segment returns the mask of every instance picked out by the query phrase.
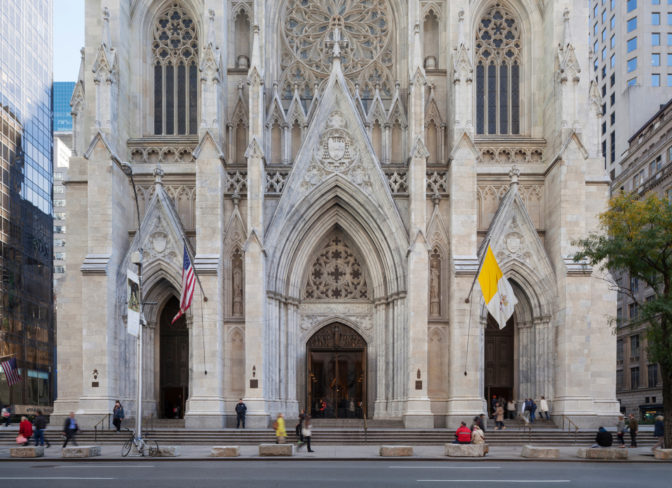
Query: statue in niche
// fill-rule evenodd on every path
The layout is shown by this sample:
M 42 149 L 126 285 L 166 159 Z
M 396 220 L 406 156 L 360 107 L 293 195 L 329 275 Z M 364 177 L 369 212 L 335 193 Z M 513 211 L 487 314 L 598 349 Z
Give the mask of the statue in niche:
M 440 256 L 437 249 L 434 249 L 430 258 L 430 316 L 440 316 L 441 312 L 440 307 L 440 287 L 441 265 Z
M 236 249 L 233 255 L 232 262 L 232 312 L 234 316 L 242 316 L 243 312 L 243 279 L 242 258 L 240 250 Z

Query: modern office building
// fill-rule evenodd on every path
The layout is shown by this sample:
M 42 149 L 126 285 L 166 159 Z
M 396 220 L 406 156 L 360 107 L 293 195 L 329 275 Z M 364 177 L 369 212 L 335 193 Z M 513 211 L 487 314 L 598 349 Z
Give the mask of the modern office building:
M 0 160 L 2 179 L 0 186 L 0 210 L 1 216 L 0 241 L 0 356 L 15 356 L 23 380 L 9 388 L 5 375 L 0 371 L 0 402 L 18 405 L 49 405 L 54 399 L 54 345 L 52 282 L 52 131 L 51 104 L 52 64 L 52 2 L 48 0 L 22 1 L 3 1 L 0 11 Z
M 66 225 L 67 209 L 66 188 L 63 183 L 66 177 L 70 158 L 72 154 L 73 128 L 70 102 L 75 88 L 75 82 L 54 82 L 52 95 L 53 107 L 54 153 L 53 195 L 54 215 L 54 260 L 53 264 L 54 280 L 54 295 L 57 308 L 60 288 L 60 284 L 65 273 L 66 241 L 67 223 Z
M 646 324 L 639 323 L 639 304 L 644 303 L 653 293 L 646 284 L 625 274 L 620 274 L 615 276 L 620 286 L 629 286 L 631 293 L 620 293 L 618 297 L 617 319 L 617 395 L 624 413 L 634 413 L 643 419 L 652 420 L 654 413 L 662 413 L 663 403 L 661 378 L 658 365 L 650 363 L 647 358 L 647 345 Z M 622 171 L 613 182 L 613 191 L 635 192 L 642 196 L 650 192 L 672 199 L 672 99 L 655 113 L 628 141 L 628 149 L 626 157 L 621 161 Z
M 592 57 L 591 72 L 597 83 L 602 105 L 603 116 L 600 127 L 601 147 L 605 160 L 605 167 L 613 180 L 623 169 L 619 164 L 628 148 L 628 140 L 672 95 L 672 0 L 590 0 L 590 38 Z

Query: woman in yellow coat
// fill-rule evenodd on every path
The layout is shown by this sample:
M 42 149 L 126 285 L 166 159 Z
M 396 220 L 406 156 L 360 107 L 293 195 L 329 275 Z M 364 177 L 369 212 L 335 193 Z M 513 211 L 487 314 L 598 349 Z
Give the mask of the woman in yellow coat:
M 280 444 L 284 444 L 286 436 L 285 423 L 284 418 L 282 413 L 279 413 L 275 422 L 273 426 L 275 430 L 276 439 L 276 443 Z

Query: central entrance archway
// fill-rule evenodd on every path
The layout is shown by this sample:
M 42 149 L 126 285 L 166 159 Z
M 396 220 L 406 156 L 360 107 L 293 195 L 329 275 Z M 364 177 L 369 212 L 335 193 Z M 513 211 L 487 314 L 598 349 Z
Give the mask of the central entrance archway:
M 324 327 L 315 333 L 307 342 L 307 410 L 313 418 L 363 418 L 367 411 L 366 388 L 366 342 L 354 329 L 339 323 L 334 323 Z
M 488 400 L 488 409 L 492 410 L 493 398 L 511 400 L 514 394 L 514 320 L 512 316 L 507 322 L 506 327 L 500 330 L 496 321 L 488 314 L 485 336 L 485 396 Z
M 164 418 L 183 418 L 189 391 L 189 336 L 185 316 L 180 317 L 173 325 L 171 321 L 179 310 L 179 301 L 173 295 L 166 304 L 161 314 L 160 329 L 160 402 L 159 417 Z

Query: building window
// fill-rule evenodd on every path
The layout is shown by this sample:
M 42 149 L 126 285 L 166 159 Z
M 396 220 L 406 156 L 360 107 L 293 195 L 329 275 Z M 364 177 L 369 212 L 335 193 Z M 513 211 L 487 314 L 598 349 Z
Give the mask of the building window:
M 66 259 L 66 253 L 64 252 L 58 252 L 54 253 L 54 260 L 61 260 L 61 261 Z
M 672 33 L 667 33 L 667 44 L 668 46 L 672 46 Z
M 627 0 L 627 12 L 631 12 L 632 10 L 636 9 L 637 5 L 637 0 Z
M 667 25 L 672 25 L 672 13 L 668 13 L 667 16 Z
M 654 73 L 651 78 L 653 87 L 660 87 L 660 74 Z
M 597 58 L 594 61 L 594 71 L 598 71 L 597 70 L 599 66 L 599 62 Z
M 612 108 L 615 103 L 615 93 L 611 93 L 610 98 L 610 105 Z
M 660 0 L 652 0 L 652 4 L 655 5 L 660 5 Z
M 604 98 L 606 95 L 606 85 L 603 85 L 602 88 L 602 97 Z
M 639 367 L 634 367 L 630 369 L 631 377 L 631 382 L 630 387 L 633 391 L 634 390 L 639 388 Z
M 637 17 L 633 17 L 627 21 L 627 32 L 631 32 L 637 28 Z
M 627 48 L 627 52 L 631 52 L 635 50 L 637 47 L 637 37 L 632 37 L 634 38 L 629 39 L 626 44 Z
M 612 112 L 610 116 L 610 124 L 613 126 L 615 123 L 615 112 Z
M 519 25 L 511 13 L 499 4 L 495 4 L 482 17 L 477 31 L 475 47 L 477 63 L 476 70 L 476 94 L 477 134 L 520 134 L 520 109 L 521 45 Z
M 652 46 L 660 46 L 661 39 L 660 38 L 660 33 L 652 33 Z
M 627 72 L 631 72 L 635 70 L 637 67 L 637 57 L 636 57 L 629 59 L 627 62 Z
M 624 377 L 623 372 L 622 370 L 617 370 L 616 375 L 616 385 L 618 389 L 622 389 L 624 385 L 623 382 Z
M 606 23 L 606 13 L 607 13 L 605 9 L 602 13 L 602 22 L 603 24 Z
M 617 340 L 617 361 L 618 363 L 622 363 L 624 359 L 624 345 L 623 341 L 621 339 Z
M 653 12 L 651 15 L 651 21 L 652 25 L 660 25 L 660 13 L 656 12 Z
M 672 66 L 672 54 L 667 54 L 667 66 Z
M 159 15 L 154 27 L 154 33 L 152 45 L 154 77 L 154 135 L 184 135 L 197 133 L 197 99 L 199 78 L 198 73 L 198 42 L 196 26 L 184 8 L 175 2 Z
M 615 73 L 612 73 L 610 77 L 610 87 L 614 87 L 615 83 Z
M 639 335 L 634 335 L 630 337 L 630 357 L 635 358 L 639 357 L 639 350 L 640 346 Z
M 630 280 L 630 288 L 633 293 L 638 291 L 639 287 L 638 288 L 639 283 L 638 279 L 633 277 L 631 277 Z
M 606 129 L 607 127 L 606 122 L 603 122 L 602 125 L 602 135 L 606 134 Z
M 658 53 L 652 53 L 652 66 L 660 66 L 660 54 Z
M 672 74 L 668 73 L 667 76 L 667 85 L 668 87 L 672 86 Z
M 596 53 L 599 51 L 599 43 L 596 39 L 595 43 L 594 41 L 593 52 Z
M 606 47 L 602 49 L 601 55 L 601 59 L 604 60 L 606 59 Z
M 65 266 L 60 266 L 54 266 L 54 273 L 57 274 L 64 274 L 65 272 Z
M 598 14 L 598 7 L 599 7 L 597 3 L 594 5 L 593 12 L 593 17 L 596 18 L 597 18 Z
M 615 55 L 612 55 L 610 58 L 610 67 L 613 69 L 615 66 Z
M 612 16 L 610 20 L 610 28 L 611 30 L 615 29 L 615 16 Z
M 637 78 L 636 77 L 629 79 L 627 82 L 627 86 L 635 86 L 637 83 Z
M 615 155 L 616 151 L 615 146 L 615 131 L 612 131 L 610 135 L 610 162 L 613 163 L 615 162 Z
M 610 48 L 613 49 L 615 48 L 615 35 L 612 35 L 610 39 Z
M 602 79 L 603 81 L 606 77 L 606 66 L 603 66 L 602 69 L 602 74 L 601 72 Z
M 66 205 L 66 201 L 61 199 L 57 199 L 59 200 L 54 200 L 54 207 L 63 207 Z
M 615 6 L 615 0 L 611 0 L 610 3 L 610 10 L 613 10 Z
M 594 25 L 594 30 L 593 28 L 594 33 L 594 36 L 597 37 L 598 31 L 598 24 L 597 21 Z

